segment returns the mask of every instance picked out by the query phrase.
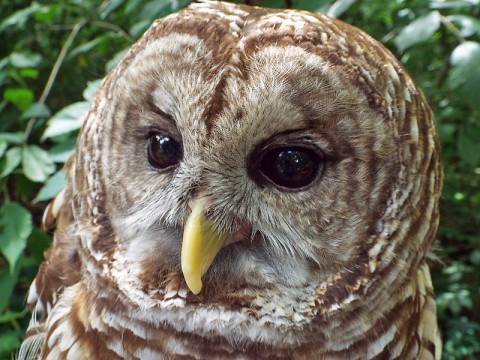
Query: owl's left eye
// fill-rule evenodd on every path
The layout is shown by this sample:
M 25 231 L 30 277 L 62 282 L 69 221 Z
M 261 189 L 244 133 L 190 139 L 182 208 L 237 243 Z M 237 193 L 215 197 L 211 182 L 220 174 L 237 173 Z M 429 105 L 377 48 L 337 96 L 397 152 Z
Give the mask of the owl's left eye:
M 281 189 L 285 191 L 299 191 L 306 188 L 316 180 L 323 171 L 325 165 L 322 157 L 315 151 L 309 148 L 297 147 L 283 147 L 271 149 L 259 156 L 262 159 L 254 166 L 260 177 Z
M 147 155 L 149 163 L 154 167 L 160 169 L 164 169 L 178 164 L 182 157 L 182 151 L 181 146 L 176 140 L 171 137 L 167 135 L 159 134 L 153 134 L 148 138 L 147 143 Z

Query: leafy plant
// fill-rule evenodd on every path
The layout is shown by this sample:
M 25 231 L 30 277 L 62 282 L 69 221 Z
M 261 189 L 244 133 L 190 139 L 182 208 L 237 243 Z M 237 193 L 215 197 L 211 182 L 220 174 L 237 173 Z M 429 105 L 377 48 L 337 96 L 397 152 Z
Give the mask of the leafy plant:
M 55 196 L 64 183 L 64 172 L 60 169 L 72 152 L 77 134 L 99 82 L 154 19 L 175 11 L 191 1 L 182 0 L 151 1 L 132 0 L 58 0 L 45 4 L 23 0 L 0 2 L 0 44 L 0 197 L 0 358 L 9 358 L 19 345 L 30 315 L 24 310 L 24 297 L 52 238 L 38 228 L 46 202 Z M 324 12 L 354 24 L 385 44 L 402 62 L 426 95 L 436 115 L 438 131 L 442 145 L 445 174 L 444 193 L 441 204 L 442 217 L 435 252 L 439 260 L 432 263 L 439 317 L 444 337 L 444 359 L 477 359 L 480 355 L 480 181 L 480 0 L 411 0 L 407 1 L 301 0 L 262 0 L 249 3 L 270 7 L 289 7 Z

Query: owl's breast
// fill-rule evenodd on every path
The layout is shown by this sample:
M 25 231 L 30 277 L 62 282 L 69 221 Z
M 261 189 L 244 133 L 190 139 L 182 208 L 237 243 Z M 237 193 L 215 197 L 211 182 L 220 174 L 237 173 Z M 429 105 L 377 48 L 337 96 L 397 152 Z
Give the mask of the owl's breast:
M 278 289 L 270 291 L 263 289 L 240 290 L 224 299 L 224 303 L 199 302 L 189 299 L 185 290 L 175 291 L 167 288 L 163 298 L 153 308 L 143 308 L 137 305 L 123 303 L 121 297 L 106 291 L 89 289 L 82 282 L 65 290 L 48 320 L 48 328 L 46 354 L 55 358 L 63 356 L 82 358 L 86 356 L 90 358 L 127 359 L 131 358 L 152 359 L 183 355 L 198 358 L 222 358 L 231 357 L 249 359 L 291 357 L 300 348 L 302 353 L 311 348 L 317 340 L 308 333 L 314 314 L 310 305 L 315 289 L 306 287 L 300 294 L 290 289 Z

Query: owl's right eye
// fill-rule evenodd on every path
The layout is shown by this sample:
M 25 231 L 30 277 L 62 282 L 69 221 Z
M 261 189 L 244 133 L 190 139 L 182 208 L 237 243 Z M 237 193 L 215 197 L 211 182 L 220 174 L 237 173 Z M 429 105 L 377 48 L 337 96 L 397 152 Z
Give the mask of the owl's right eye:
M 171 167 L 177 165 L 183 156 L 181 146 L 177 141 L 171 137 L 167 135 L 161 134 L 152 134 L 147 141 L 147 157 L 150 164 L 154 167 L 159 169 L 163 169 Z

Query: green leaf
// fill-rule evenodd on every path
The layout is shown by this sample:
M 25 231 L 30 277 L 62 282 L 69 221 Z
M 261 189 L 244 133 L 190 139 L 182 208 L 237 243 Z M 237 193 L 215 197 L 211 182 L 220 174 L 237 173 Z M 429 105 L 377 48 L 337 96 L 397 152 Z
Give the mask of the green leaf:
M 437 127 L 438 135 L 441 141 L 442 145 L 452 141 L 456 140 L 455 133 L 457 126 L 453 124 L 439 124 Z
M 21 312 L 17 312 L 7 311 L 1 315 L 0 316 L 0 324 L 4 324 L 23 317 L 25 315 Z
M 480 52 L 480 43 L 471 41 L 466 41 L 455 48 L 450 57 L 450 61 L 453 66 L 464 65 L 471 65 L 472 61 L 477 60 Z
M 107 33 L 107 34 L 99 36 L 92 40 L 78 46 L 74 48 L 66 58 L 67 61 L 79 55 L 92 51 L 95 47 L 98 53 L 99 46 L 103 44 L 107 44 L 107 46 L 111 46 L 112 39 L 117 38 L 119 34 L 111 33 Z
M 35 13 L 34 18 L 39 22 L 50 24 L 52 23 L 55 17 L 60 11 L 61 10 L 59 6 L 57 5 L 50 5 L 48 6 L 43 6 L 39 11 Z
M 166 15 L 174 10 L 173 7 L 175 1 L 171 0 L 163 1 L 152 0 L 145 3 L 140 13 L 140 18 L 145 19 L 149 19 L 151 23 L 154 18 L 161 17 Z
M 22 68 L 24 69 L 20 69 L 20 73 L 21 77 L 25 78 L 36 79 L 38 78 L 39 72 L 37 69 L 27 68 Z
M 88 10 L 89 12 L 96 11 L 96 7 L 100 4 L 96 1 L 74 0 L 69 0 L 68 3 L 68 4 L 72 5 L 76 5 L 78 8 L 78 9 L 82 9 L 82 11 Z
M 455 1 L 443 0 L 439 0 L 437 1 L 430 1 L 430 8 L 435 9 L 456 9 L 475 6 L 479 2 L 476 0 L 461 0 Z
M 15 170 L 20 163 L 22 158 L 22 151 L 20 147 L 13 147 L 6 152 L 4 157 L 0 161 L 0 178 L 7 176 L 14 170 Z
M 8 144 L 8 142 L 4 139 L 0 139 L 0 158 L 3 157 L 4 154 L 7 148 Z
M 152 22 L 150 19 L 146 19 L 135 23 L 129 30 L 129 34 L 134 37 L 137 38 L 139 37 L 148 29 Z
M 24 136 L 23 132 L 14 132 L 10 133 L 0 133 L 0 139 L 5 141 L 10 144 L 23 144 Z
M 72 132 L 81 128 L 90 105 L 87 101 L 83 102 L 78 102 L 70 105 L 64 108 L 57 113 L 48 121 L 48 125 L 42 137 L 43 140 L 56 136 Z
M 123 4 L 124 0 L 110 0 L 100 13 L 100 17 L 103 19 L 106 19 L 110 13 L 111 13 L 114 11 Z
M 480 165 L 480 128 L 472 126 L 467 126 L 460 134 L 458 140 L 458 149 L 461 160 L 473 168 Z
M 327 13 L 327 15 L 332 17 L 337 18 L 347 11 L 356 1 L 357 0 L 337 0 L 336 2 L 331 5 Z
M 4 57 L 4 58 L 0 60 L 0 70 L 3 70 L 9 63 L 8 57 Z
M 463 37 L 469 37 L 476 34 L 480 34 L 480 20 L 477 19 L 471 16 L 461 15 L 452 15 L 447 17 L 449 21 L 450 21 L 456 24 L 460 27 L 460 32 Z
M 0 86 L 3 86 L 5 83 L 7 79 L 7 72 L 5 71 L 1 71 L 0 69 Z M 4 106 L 5 102 L 3 101 L 1 101 L 0 104 L 0 113 L 1 111 L 5 105 Z
M 32 231 L 32 217 L 28 210 L 17 203 L 12 202 L 3 204 L 0 208 L 0 250 L 10 264 L 10 274 L 14 274 L 15 266 L 27 243 L 27 239 Z
M 19 198 L 30 198 L 34 195 L 34 189 L 36 184 L 26 177 L 21 171 L 18 171 L 13 174 L 13 181 L 15 182 L 16 186 L 16 190 L 17 190 L 15 195 Z
M 466 41 L 455 48 L 450 57 L 450 61 L 452 68 L 450 71 L 448 80 L 449 84 L 453 89 L 457 90 L 458 94 L 480 110 L 480 43 L 471 41 Z
M 10 354 L 18 348 L 20 339 L 20 333 L 17 331 L 5 331 L 0 334 L 0 355 L 5 356 L 4 359 L 10 359 L 9 354 Z M 11 358 L 16 358 L 12 356 Z
M 32 232 L 28 240 L 28 249 L 32 255 L 31 259 L 34 261 L 34 265 L 39 265 L 44 259 L 44 252 L 51 246 L 52 242 L 52 237 L 45 232 L 35 227 L 34 227 Z M 27 265 L 22 262 L 22 266 Z
M 57 172 L 48 179 L 37 195 L 33 201 L 34 203 L 42 201 L 49 200 L 55 197 L 65 185 L 66 181 L 65 176 L 65 170 L 60 170 Z
M 76 138 L 71 138 L 56 145 L 52 147 L 48 150 L 50 157 L 54 162 L 61 163 L 65 163 L 70 157 L 73 153 L 75 149 L 76 142 Z
M 16 52 L 12 53 L 9 57 L 10 62 L 14 67 L 21 68 L 33 68 L 37 66 L 41 63 L 43 57 L 39 54 L 28 52 L 24 51 L 26 52 Z
M 32 104 L 34 97 L 33 91 L 27 88 L 7 88 L 3 94 L 3 98 L 8 101 L 14 104 L 17 108 L 23 112 Z
M 91 102 L 96 91 L 97 91 L 101 84 L 103 80 L 104 79 L 96 79 L 98 80 L 90 81 L 88 82 L 87 86 L 83 92 L 83 98 L 90 103 L 92 103 Z
M 471 263 L 475 265 L 480 266 L 480 249 L 477 249 L 473 251 L 473 253 L 469 256 Z
M 120 61 L 127 52 L 128 52 L 129 48 L 125 48 L 116 53 L 107 63 L 105 67 L 105 69 L 107 73 L 111 71 Z
M 17 11 L 5 19 L 0 23 L 0 33 L 6 28 L 10 26 L 23 26 L 32 14 L 36 13 L 42 7 L 36 3 L 32 3 L 32 6 Z
M 137 12 L 142 3 L 142 0 L 129 0 L 127 4 L 126 3 L 125 12 L 127 14 L 129 14 L 133 12 Z
M 33 103 L 21 116 L 22 121 L 23 120 L 33 118 L 43 118 L 50 117 L 51 113 L 49 109 L 45 104 L 39 103 Z
M 35 182 L 42 182 L 47 179 L 48 175 L 52 174 L 55 170 L 55 165 L 47 152 L 36 145 L 28 145 L 23 148 L 23 152 L 22 165 L 24 175 L 29 179 Z
M 430 39 L 433 34 L 437 31 L 440 25 L 441 21 L 441 14 L 437 11 L 433 11 L 423 16 L 416 19 L 400 31 L 400 32 L 395 38 L 395 43 L 399 51 L 402 52 L 413 45 L 424 42 Z

